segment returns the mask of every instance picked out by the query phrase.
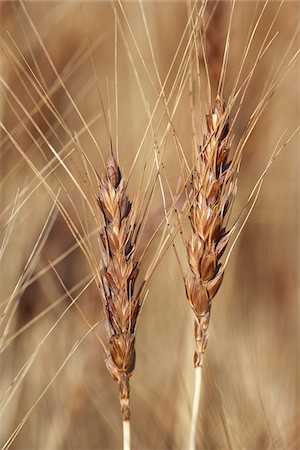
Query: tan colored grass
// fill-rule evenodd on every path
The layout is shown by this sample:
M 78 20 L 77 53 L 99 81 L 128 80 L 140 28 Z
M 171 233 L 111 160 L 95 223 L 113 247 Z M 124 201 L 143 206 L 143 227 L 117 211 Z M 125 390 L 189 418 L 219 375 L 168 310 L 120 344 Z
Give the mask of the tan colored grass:
M 299 401 L 298 329 L 299 260 L 295 245 L 299 231 L 297 209 L 299 196 L 297 140 L 270 173 L 262 197 L 226 269 L 226 278 L 222 284 L 222 301 L 215 305 L 218 309 L 211 319 L 208 352 L 205 356 L 204 389 L 201 395 L 201 417 L 197 437 L 200 448 L 299 448 Z M 190 418 L 188 397 L 192 382 L 190 355 L 194 348 L 189 320 L 186 314 L 186 302 L 176 301 L 176 297 L 185 298 L 172 253 L 168 252 L 150 285 L 150 293 L 141 322 L 142 328 L 138 341 L 139 367 L 135 374 L 132 406 L 134 413 L 133 444 L 134 448 L 182 448 Z M 120 439 L 119 408 L 114 386 L 106 372 L 97 340 L 92 335 L 85 346 L 77 348 L 74 360 L 69 360 L 50 390 L 32 412 L 15 442 L 13 447 L 43 448 L 118 448 Z M 103 86 L 113 78 L 113 18 L 109 6 L 98 2 L 84 5 L 85 23 L 82 18 L 79 4 L 57 4 L 54 9 L 46 2 L 26 5 L 60 74 L 64 71 L 64 78 L 81 113 L 87 120 L 99 113 L 99 102 L 94 89 L 86 91 L 92 75 L 87 51 L 84 64 L 69 64 L 84 43 L 85 27 L 89 33 L 97 73 Z M 16 315 L 21 324 L 27 323 L 26 333 L 22 333 L 18 321 L 13 330 L 18 336 L 1 356 L 1 393 L 13 380 L 22 365 L 69 303 L 56 306 L 62 294 L 56 276 L 38 276 L 56 257 L 60 260 L 59 272 L 74 297 L 88 270 L 79 251 L 65 254 L 66 229 L 56 225 L 42 255 L 31 291 L 22 296 L 20 306 L 26 300 L 31 308 L 25 317 L 24 307 L 17 308 Z M 34 368 L 22 383 L 3 419 L 0 434 L 3 443 L 41 394 L 85 326 L 75 308 L 70 308 L 67 320 L 59 322 L 56 332 L 38 358 Z M 239 199 L 241 208 L 279 134 L 286 128 L 291 129 L 298 125 L 298 104 L 295 100 L 298 70 L 295 70 L 268 107 L 247 147 L 239 187 Z M 23 265 L 24 256 L 35 240 L 50 202 L 42 186 L 20 212 L 21 220 L 13 234 L 2 265 L 1 302 L 9 295 Z M 134 157 L 145 122 L 135 80 L 128 67 L 119 35 L 118 87 L 119 107 L 120 160 L 126 169 Z M 145 5 L 155 55 L 163 81 L 175 52 L 186 22 L 186 3 L 154 3 Z M 8 42 L 7 28 L 32 68 L 36 66 L 46 80 L 47 92 L 54 92 L 53 101 L 60 115 L 66 119 L 72 133 L 82 126 L 56 77 L 45 63 L 45 57 L 23 17 L 21 23 L 30 42 L 25 42 L 16 13 L 12 10 L 9 28 L 6 20 L 0 32 Z M 279 40 L 264 56 L 264 63 L 250 87 L 250 94 L 239 114 L 235 131 L 238 138 L 265 83 L 282 57 L 297 24 L 298 6 L 293 2 L 285 2 L 274 30 L 279 30 Z M 3 138 L 7 158 L 1 158 L 1 173 L 12 173 L 5 181 L 1 178 L 3 211 L 19 187 L 30 192 L 34 181 L 21 158 Z M 246 34 L 256 3 L 236 2 L 226 96 L 240 64 Z M 1 118 L 33 162 L 39 161 L 37 147 L 25 130 L 26 120 L 17 120 L 9 103 L 1 97 Z M 191 134 L 188 125 L 188 98 L 184 92 L 178 115 L 174 119 L 174 126 L 189 158 Z M 218 1 L 217 12 L 222 9 L 220 22 L 213 16 L 210 29 L 216 43 L 217 66 L 224 47 L 224 29 L 230 3 Z M 149 50 L 137 3 L 124 4 L 142 52 L 147 57 Z M 5 79 L 32 116 L 34 111 L 27 93 L 14 71 L 17 62 L 5 65 Z M 96 287 L 91 286 L 80 302 L 91 323 L 99 318 Z M 44 100 L 40 101 L 49 117 L 49 125 L 35 114 L 34 121 L 43 125 L 44 136 L 53 143 L 58 126 Z M 99 168 L 98 155 L 86 134 L 80 134 L 80 143 Z M 174 152 L 170 145 L 166 150 L 168 176 L 177 176 Z M 252 55 L 265 37 L 267 27 L 264 22 L 257 32 Z M 62 178 L 77 206 L 82 196 L 75 195 L 68 175 L 64 172 Z M 91 128 L 98 142 L 104 143 L 102 121 Z M 146 85 L 144 94 L 152 106 L 158 99 Z M 279 4 L 268 1 L 267 17 L 272 17 Z M 49 310 L 44 310 L 42 319 L 34 315 L 36 304 L 40 309 L 49 304 Z M 211 39 L 208 35 L 208 62 L 211 73 L 212 60 Z M 284 334 L 284 351 L 277 358 Z M 69 140 L 59 128 L 59 136 L 65 142 Z M 268 254 L 269 262 L 267 267 L 261 254 Z M 97 49 L 97 43 L 101 37 L 106 39 Z M 48 180 L 54 190 L 54 181 L 51 176 Z M 134 53 L 135 65 L 140 64 Z M 13 6 L 2 2 L 7 9 Z M 143 157 L 138 162 L 142 168 Z

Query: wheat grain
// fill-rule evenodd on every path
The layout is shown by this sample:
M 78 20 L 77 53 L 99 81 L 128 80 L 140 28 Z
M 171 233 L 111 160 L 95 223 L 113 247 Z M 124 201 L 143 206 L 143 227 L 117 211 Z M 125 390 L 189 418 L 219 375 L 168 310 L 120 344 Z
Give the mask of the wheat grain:
M 197 385 L 201 385 L 201 369 L 208 338 L 208 329 L 211 312 L 211 303 L 223 280 L 224 270 L 220 260 L 229 240 L 229 234 L 224 225 L 224 220 L 234 198 L 236 183 L 236 171 L 228 159 L 230 148 L 229 122 L 225 115 L 225 105 L 223 100 L 218 96 L 212 109 L 207 116 L 207 132 L 204 138 L 204 142 L 198 153 L 191 183 L 192 198 L 190 209 L 189 219 L 192 230 L 191 238 L 187 243 L 187 253 L 190 272 L 185 279 L 186 294 L 195 315 L 195 341 L 196 347 L 194 355 L 194 362 Z M 190 439 L 190 449 L 195 448 L 196 419 L 198 414 L 200 386 L 197 390 L 198 394 L 194 401 Z
M 114 157 L 110 157 L 107 162 L 106 179 L 101 180 L 98 202 L 104 218 L 104 225 L 101 230 L 100 235 L 101 261 L 100 277 L 101 281 L 101 290 L 104 301 L 106 331 L 108 336 L 108 348 L 105 361 L 108 370 L 113 379 L 118 383 L 122 417 L 123 421 L 130 421 L 129 394 L 129 380 L 135 367 L 135 327 L 140 308 L 139 299 L 133 296 L 135 280 L 138 274 L 137 263 L 135 259 L 135 239 L 134 235 L 135 225 L 135 216 L 134 209 L 127 196 L 125 182 L 118 165 Z
M 204 144 L 199 153 L 192 179 L 192 194 L 194 200 L 191 205 L 189 218 L 192 229 L 192 235 L 187 244 L 187 250 L 190 273 L 185 280 L 185 284 L 187 297 L 196 317 L 195 322 L 195 333 L 196 349 L 194 357 L 195 367 L 202 366 L 203 355 L 205 351 L 208 337 L 207 333 L 210 317 L 212 300 L 221 285 L 224 273 L 222 265 L 219 261 L 225 249 L 229 239 L 229 235 L 224 226 L 224 220 L 234 197 L 236 174 L 228 161 L 228 156 L 230 148 L 229 141 L 229 124 L 228 120 L 223 125 L 224 103 L 221 98 L 217 97 L 214 107 L 207 117 L 207 133 Z

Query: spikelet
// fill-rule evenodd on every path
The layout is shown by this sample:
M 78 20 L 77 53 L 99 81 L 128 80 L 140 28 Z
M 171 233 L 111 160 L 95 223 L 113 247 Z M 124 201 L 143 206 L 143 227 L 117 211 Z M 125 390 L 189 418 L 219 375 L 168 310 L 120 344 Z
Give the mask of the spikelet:
M 221 285 L 224 273 L 224 269 L 220 261 L 229 239 L 229 232 L 225 229 L 224 220 L 233 200 L 236 189 L 236 170 L 233 169 L 233 165 L 228 159 L 230 149 L 229 134 L 229 121 L 224 121 L 225 106 L 223 100 L 218 96 L 212 109 L 207 117 L 207 133 L 204 138 L 203 145 L 200 149 L 192 176 L 191 186 L 192 196 L 189 218 L 192 230 L 192 235 L 186 245 L 190 271 L 185 280 L 186 295 L 195 314 L 195 333 L 196 349 L 194 357 L 194 367 L 202 366 L 203 355 L 206 348 L 208 336 L 207 330 L 210 318 L 212 300 Z
M 134 297 L 134 287 L 138 272 L 137 263 L 134 258 L 135 254 L 134 230 L 135 226 L 134 210 L 126 194 L 126 186 L 118 165 L 113 156 L 107 160 L 106 178 L 100 181 L 100 191 L 98 199 L 98 204 L 103 215 L 104 223 L 100 232 L 100 242 L 101 260 L 100 277 L 101 281 L 100 288 L 104 302 L 105 318 L 105 323 L 108 339 L 107 353 L 105 357 L 105 362 L 108 370 L 113 379 L 118 383 L 122 417 L 124 422 L 130 420 L 129 395 L 129 381 L 135 366 L 135 327 L 140 308 L 139 299 Z

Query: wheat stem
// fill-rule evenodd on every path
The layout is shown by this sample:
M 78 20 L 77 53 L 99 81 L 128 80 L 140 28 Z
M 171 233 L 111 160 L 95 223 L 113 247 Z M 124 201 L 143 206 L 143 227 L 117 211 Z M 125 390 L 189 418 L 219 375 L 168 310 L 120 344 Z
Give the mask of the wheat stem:
M 195 450 L 196 448 L 196 436 L 197 422 L 199 410 L 200 396 L 201 392 L 202 372 L 202 368 L 201 366 L 197 366 L 196 368 L 195 366 L 194 379 L 194 387 L 193 406 L 192 411 L 190 428 L 189 445 L 189 450 Z
M 126 420 L 127 421 L 123 420 L 123 450 L 130 450 L 130 421 Z

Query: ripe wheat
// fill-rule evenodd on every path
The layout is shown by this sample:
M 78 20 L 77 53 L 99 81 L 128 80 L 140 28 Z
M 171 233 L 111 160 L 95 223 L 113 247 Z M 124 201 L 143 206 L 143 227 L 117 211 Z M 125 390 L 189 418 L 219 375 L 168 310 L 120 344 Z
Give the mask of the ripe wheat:
M 104 301 L 105 318 L 105 326 L 109 341 L 105 362 L 108 370 L 113 379 L 118 383 L 122 417 L 123 421 L 130 421 L 129 394 L 129 379 L 134 369 L 135 363 L 135 330 L 137 319 L 140 309 L 140 303 L 138 298 L 134 297 L 134 287 L 138 272 L 137 263 L 135 259 L 135 213 L 126 193 L 126 186 L 118 165 L 112 155 L 107 162 L 106 179 L 101 180 L 98 201 L 104 220 L 104 225 L 101 230 L 100 235 L 101 263 L 100 275 L 102 296 Z
M 228 159 L 230 148 L 229 121 L 224 119 L 224 101 L 218 96 L 212 109 L 207 118 L 207 133 L 197 158 L 191 184 L 192 192 L 192 200 L 189 218 L 193 234 L 187 244 L 187 253 L 190 272 L 185 280 L 186 294 L 195 315 L 195 336 L 196 348 L 194 358 L 194 367 L 201 367 L 208 337 L 207 332 L 211 311 L 211 303 L 223 280 L 224 271 L 220 259 L 227 245 L 229 238 L 229 232 L 225 230 L 224 221 L 225 217 L 233 201 L 236 183 L 236 173 Z

